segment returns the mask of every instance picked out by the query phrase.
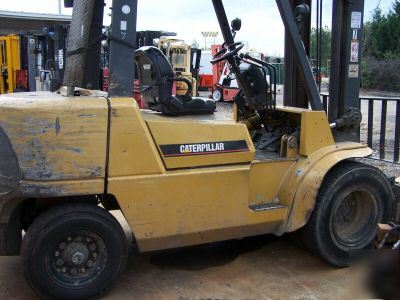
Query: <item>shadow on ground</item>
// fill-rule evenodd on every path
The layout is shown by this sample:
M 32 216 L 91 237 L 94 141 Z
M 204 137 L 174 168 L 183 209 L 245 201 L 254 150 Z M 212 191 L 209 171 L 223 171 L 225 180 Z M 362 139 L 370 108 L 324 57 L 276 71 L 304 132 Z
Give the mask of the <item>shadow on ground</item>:
M 170 250 L 159 253 L 155 253 L 150 259 L 150 263 L 162 269 L 177 269 L 193 271 L 201 270 L 209 268 L 223 266 L 232 262 L 240 255 L 258 250 L 262 247 L 271 242 L 276 241 L 277 237 L 270 235 L 254 237 L 252 237 L 239 240 L 233 240 L 192 247 Z

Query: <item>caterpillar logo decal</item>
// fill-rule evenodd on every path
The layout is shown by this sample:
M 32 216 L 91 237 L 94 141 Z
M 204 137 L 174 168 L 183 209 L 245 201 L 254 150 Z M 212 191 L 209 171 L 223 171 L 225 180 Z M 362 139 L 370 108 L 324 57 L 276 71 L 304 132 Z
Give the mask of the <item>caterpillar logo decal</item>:
M 218 154 L 223 153 L 246 152 L 250 150 L 245 140 L 240 140 L 238 141 L 210 142 L 189 144 L 180 144 L 160 145 L 161 151 L 164 157 L 178 157 L 182 156 L 203 155 Z

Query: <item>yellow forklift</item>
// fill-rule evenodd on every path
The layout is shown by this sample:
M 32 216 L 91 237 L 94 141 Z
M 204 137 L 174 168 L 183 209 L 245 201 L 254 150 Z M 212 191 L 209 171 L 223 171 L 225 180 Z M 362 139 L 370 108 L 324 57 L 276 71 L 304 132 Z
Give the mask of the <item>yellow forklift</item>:
M 126 237 L 120 224 L 109 211 L 120 210 L 129 224 L 139 253 L 265 234 L 281 235 L 299 230 L 306 246 L 335 266 L 348 266 L 350 255 L 368 247 L 374 242 L 376 224 L 388 220 L 392 215 L 393 195 L 390 185 L 383 172 L 355 160 L 373 153 L 366 145 L 344 140 L 342 135 L 359 127 L 361 115 L 354 107 L 335 120 L 329 121 L 322 105 L 296 22 L 299 18 L 288 1 L 276 1 L 286 28 L 296 63 L 312 108 L 279 107 L 263 72 L 263 62 L 249 56 L 238 54 L 245 44 L 234 40 L 234 34 L 242 26 L 238 18 L 229 24 L 222 0 L 212 0 L 225 42 L 222 50 L 213 57 L 212 64 L 227 60 L 242 90 L 235 99 L 236 112 L 233 116 L 217 111 L 214 101 L 186 95 L 172 95 L 172 85 L 177 79 L 164 53 L 154 47 L 135 48 L 137 0 L 114 0 L 110 41 L 110 84 L 108 93 L 81 88 L 88 68 L 86 60 L 100 57 L 87 55 L 87 50 L 101 34 L 101 23 L 96 21 L 104 15 L 102 1 L 75 0 L 68 45 L 64 85 L 58 92 L 8 94 L 0 96 L 0 248 L 2 255 L 22 255 L 25 277 L 32 288 L 44 299 L 91 299 L 103 296 L 125 267 L 128 254 Z M 132 82 L 135 77 L 135 60 L 146 109 L 141 110 L 132 96 Z
M 19 37 L 15 35 L 9 35 L 7 36 L 0 36 L 0 94 L 9 93 L 13 93 L 17 86 L 17 72 L 20 68 L 20 44 Z
M 194 51 L 198 54 L 191 46 L 187 44 L 182 40 L 174 38 L 168 37 L 161 37 L 158 42 L 158 47 L 163 53 L 171 63 L 175 75 L 186 79 L 190 82 L 190 86 L 188 86 L 188 83 L 178 82 L 176 84 L 176 95 L 185 95 L 190 87 L 191 90 L 191 96 L 197 96 L 198 93 L 197 88 L 197 80 L 194 73 L 192 75 L 192 66 L 193 58 L 192 51 Z

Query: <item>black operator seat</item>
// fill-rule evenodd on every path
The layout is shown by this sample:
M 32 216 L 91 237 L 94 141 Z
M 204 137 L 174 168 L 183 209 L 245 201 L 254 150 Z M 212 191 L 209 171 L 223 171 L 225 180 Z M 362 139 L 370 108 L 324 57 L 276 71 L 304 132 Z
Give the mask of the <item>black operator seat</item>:
M 140 92 L 145 104 L 146 108 L 163 113 L 167 115 L 177 116 L 182 115 L 187 115 L 210 114 L 214 113 L 216 106 L 215 102 L 206 98 L 191 97 L 192 89 L 191 83 L 188 79 L 180 77 L 175 77 L 173 70 L 170 63 L 162 52 L 157 47 L 142 47 L 135 51 L 135 57 L 140 87 Z M 174 81 L 180 81 L 184 82 L 189 86 L 186 95 L 172 95 L 173 85 Z

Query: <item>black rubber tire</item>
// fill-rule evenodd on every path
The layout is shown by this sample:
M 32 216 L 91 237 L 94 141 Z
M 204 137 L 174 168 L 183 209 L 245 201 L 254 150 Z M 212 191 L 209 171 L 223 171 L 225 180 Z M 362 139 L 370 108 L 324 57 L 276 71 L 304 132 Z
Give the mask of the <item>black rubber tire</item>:
M 373 244 L 375 236 L 377 223 L 387 221 L 390 217 L 390 212 L 392 207 L 393 195 L 391 187 L 385 175 L 379 170 L 369 165 L 353 161 L 346 161 L 339 164 L 329 171 L 323 182 L 318 194 L 315 208 L 306 226 L 299 231 L 303 243 L 307 248 L 333 265 L 340 267 L 345 267 L 349 265 L 351 255 L 357 255 L 361 250 L 371 248 Z M 353 190 L 365 192 L 369 193 L 374 204 L 371 209 L 375 211 L 374 217 L 368 216 L 368 221 L 366 226 L 360 226 L 366 231 L 362 233 L 357 232 L 353 234 L 361 240 L 350 246 L 340 241 L 340 237 L 336 238 L 334 232 L 334 220 L 333 222 L 335 208 L 344 198 L 346 194 Z M 361 202 L 365 202 L 363 197 Z
M 108 212 L 100 207 L 88 204 L 65 204 L 50 209 L 46 211 L 36 219 L 28 229 L 23 241 L 21 253 L 23 258 L 24 274 L 26 279 L 33 290 L 45 299 L 96 299 L 104 295 L 110 288 L 112 284 L 125 267 L 128 253 L 128 246 L 124 232 L 118 221 Z M 69 235 L 73 231 L 85 230 L 96 234 L 101 237 L 108 252 L 107 260 L 104 264 L 104 268 L 94 280 L 81 285 L 73 287 L 57 279 L 51 272 L 50 256 L 58 244 L 61 236 Z
M 216 102 L 223 102 L 224 98 L 223 100 L 223 90 L 219 88 L 215 89 L 212 92 L 212 99 Z M 219 97 L 215 97 L 214 94 L 215 93 L 216 93 L 219 92 Z

